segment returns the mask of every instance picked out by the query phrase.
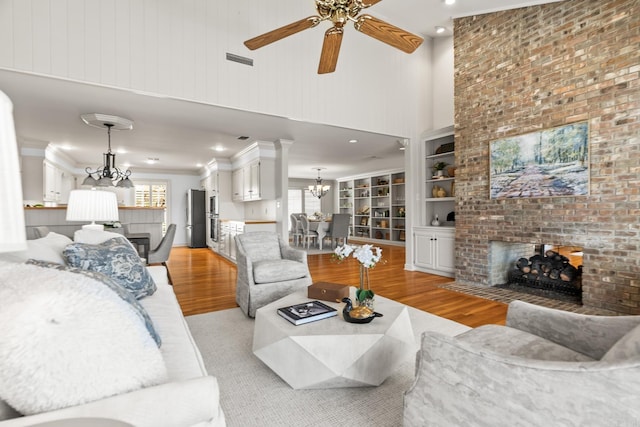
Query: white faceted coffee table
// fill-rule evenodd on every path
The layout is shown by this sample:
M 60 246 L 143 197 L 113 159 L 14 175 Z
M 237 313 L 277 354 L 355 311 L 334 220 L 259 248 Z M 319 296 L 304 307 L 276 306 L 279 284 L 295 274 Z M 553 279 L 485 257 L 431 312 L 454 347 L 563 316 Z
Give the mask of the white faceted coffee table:
M 376 295 L 375 310 L 384 315 L 367 324 L 348 324 L 342 317 L 343 303 L 322 302 L 338 309 L 338 316 L 296 326 L 277 314 L 276 309 L 312 300 L 306 296 L 306 290 L 286 296 L 256 311 L 253 344 L 253 353 L 294 389 L 315 389 L 349 387 L 378 386 L 404 362 L 415 357 L 417 346 L 406 306 Z M 351 288 L 352 300 L 355 288 Z

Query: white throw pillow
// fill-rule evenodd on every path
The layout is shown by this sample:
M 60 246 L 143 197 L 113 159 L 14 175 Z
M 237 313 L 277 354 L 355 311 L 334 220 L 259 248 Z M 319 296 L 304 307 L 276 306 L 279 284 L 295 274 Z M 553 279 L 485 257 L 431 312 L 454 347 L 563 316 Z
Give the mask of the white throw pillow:
M 0 311 L 0 397 L 22 414 L 33 414 L 81 404 L 164 382 L 167 378 L 166 368 L 159 349 L 134 309 L 109 288 L 84 275 L 30 265 L 0 262 L 0 300 L 2 304 Z
M 0 260 L 12 262 L 25 262 L 29 259 L 52 262 L 58 264 L 66 264 L 62 255 L 63 249 L 73 241 L 66 236 L 52 232 L 50 232 L 44 237 L 27 241 L 27 250 L 23 251 L 4 254 L 0 256 Z

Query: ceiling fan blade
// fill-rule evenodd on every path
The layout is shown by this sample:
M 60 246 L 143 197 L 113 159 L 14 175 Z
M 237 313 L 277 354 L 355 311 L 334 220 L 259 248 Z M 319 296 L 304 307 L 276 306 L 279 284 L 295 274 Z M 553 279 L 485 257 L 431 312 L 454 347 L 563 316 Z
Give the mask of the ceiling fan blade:
M 317 26 L 322 19 L 317 16 L 311 16 L 263 34 L 248 40 L 244 42 L 245 46 L 251 50 L 254 50 L 299 32 Z
M 325 32 L 324 40 L 318 70 L 318 74 L 324 74 L 334 72 L 336 68 L 339 53 L 343 36 L 343 27 L 333 27 Z
M 407 53 L 412 53 L 418 48 L 423 41 L 422 38 L 390 24 L 386 22 L 368 15 L 361 15 L 353 25 L 357 30 L 378 40 L 390 45 Z

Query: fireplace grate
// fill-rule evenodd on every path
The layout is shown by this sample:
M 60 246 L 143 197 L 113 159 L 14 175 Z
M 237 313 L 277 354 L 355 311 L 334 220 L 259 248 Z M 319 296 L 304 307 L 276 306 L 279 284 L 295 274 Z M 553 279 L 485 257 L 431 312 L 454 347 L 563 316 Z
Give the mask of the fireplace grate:
M 557 279 L 553 279 L 543 276 L 537 276 L 531 277 L 531 275 L 523 274 L 519 269 L 513 269 L 508 272 L 508 277 L 509 283 L 516 284 L 523 286 L 554 292 L 574 297 L 582 297 L 581 275 L 571 282 L 567 282 Z

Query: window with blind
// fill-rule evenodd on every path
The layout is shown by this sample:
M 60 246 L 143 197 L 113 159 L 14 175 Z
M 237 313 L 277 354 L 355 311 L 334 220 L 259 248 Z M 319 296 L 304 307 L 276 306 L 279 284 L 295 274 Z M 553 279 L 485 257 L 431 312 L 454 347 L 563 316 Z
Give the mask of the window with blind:
M 136 179 L 135 188 L 135 207 L 157 207 L 166 208 L 167 202 L 167 189 L 168 185 L 167 182 L 141 182 Z M 164 210 L 164 218 L 162 226 L 163 234 L 166 230 L 168 221 L 167 214 L 167 209 Z
M 288 203 L 289 229 L 291 228 L 290 217 L 291 213 L 300 213 L 304 212 L 308 215 L 312 215 L 316 212 L 321 212 L 321 206 L 320 199 L 312 195 L 308 189 L 290 188 L 288 191 Z

